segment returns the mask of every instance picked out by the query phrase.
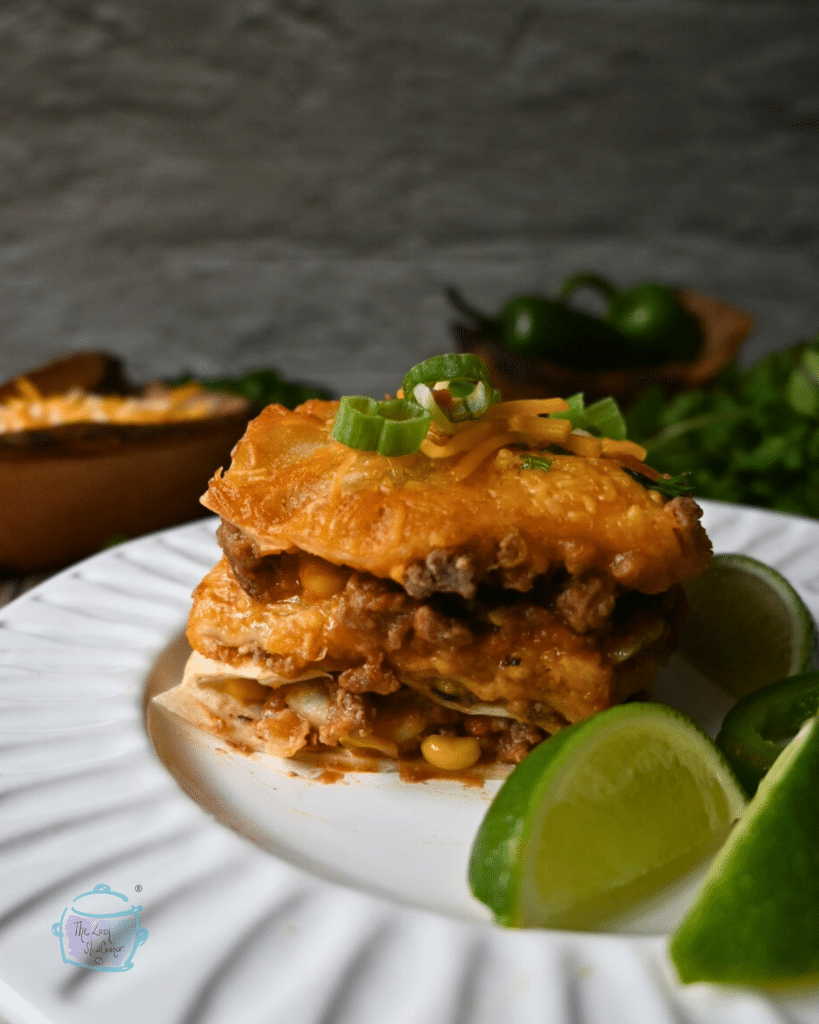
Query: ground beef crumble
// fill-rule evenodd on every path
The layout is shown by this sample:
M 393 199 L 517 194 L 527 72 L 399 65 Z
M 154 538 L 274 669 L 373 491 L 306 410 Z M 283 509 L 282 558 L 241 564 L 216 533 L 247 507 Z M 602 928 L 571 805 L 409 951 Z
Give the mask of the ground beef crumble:
M 268 605 L 283 601 L 308 609 L 313 647 L 305 646 L 303 655 L 254 651 L 270 670 L 293 679 L 312 666 L 331 673 L 335 723 L 327 738 L 354 726 L 359 734 L 372 720 L 371 700 L 391 699 L 409 689 L 440 707 L 458 707 L 454 722 L 471 721 L 489 758 L 514 762 L 543 736 L 627 697 L 633 686 L 642 685 L 645 672 L 667 656 L 669 629 L 660 637 L 664 622 L 678 618 L 671 595 L 646 596 L 624 592 L 608 574 L 589 572 L 574 577 L 557 565 L 536 577 L 524 591 L 499 585 L 503 574 L 515 572 L 526 554 L 512 533 L 500 547 L 498 565 L 478 584 L 472 561 L 440 550 L 432 553 L 418 571 L 416 592 L 429 595 L 422 599 L 395 582 L 324 563 L 339 581 L 331 598 L 312 597 L 303 580 L 323 571 L 320 558 L 297 551 L 259 558 L 240 531 L 224 522 L 218 534 L 235 580 L 253 599 Z M 580 667 L 566 682 L 553 683 L 554 650 Z M 488 703 L 511 716 L 469 715 L 470 704 Z M 656 634 L 645 657 L 633 658 L 650 629 Z M 314 742 L 328 743 L 316 733 Z
M 478 571 L 474 561 L 469 555 L 449 551 L 445 549 L 436 549 L 429 553 L 423 563 L 419 563 L 407 567 L 402 580 L 404 588 L 409 595 L 418 599 L 425 599 L 436 593 L 444 592 L 457 594 L 464 598 L 474 598 L 478 584 Z
M 337 682 L 339 687 L 349 692 L 358 694 L 367 692 L 385 695 L 396 692 L 401 686 L 401 682 L 392 670 L 383 666 L 383 655 L 379 655 L 357 667 L 345 670 L 338 675 Z

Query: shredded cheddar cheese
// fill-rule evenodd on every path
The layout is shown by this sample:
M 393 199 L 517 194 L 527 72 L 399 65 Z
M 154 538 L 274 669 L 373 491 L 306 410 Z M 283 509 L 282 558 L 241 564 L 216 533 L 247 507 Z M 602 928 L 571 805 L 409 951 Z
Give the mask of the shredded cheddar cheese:
M 358 459 L 360 453 L 356 450 L 352 450 L 349 455 L 340 464 L 333 476 L 330 489 L 331 494 L 336 495 L 341 489 L 343 481 L 347 473 Z
M 569 404 L 563 398 L 551 398 L 549 399 L 521 399 L 502 402 L 490 407 L 486 414 L 486 418 L 506 418 L 512 416 L 538 416 L 569 411 Z
M 527 438 L 536 438 L 540 441 L 548 444 L 553 443 L 563 444 L 572 432 L 571 421 L 564 419 L 549 419 L 536 416 L 511 416 L 508 421 L 509 428 Z
M 518 434 L 508 433 L 500 433 L 483 441 L 462 458 L 453 468 L 453 475 L 457 481 L 464 479 L 472 473 L 483 461 L 500 448 L 515 442 L 518 438 Z
M 646 455 L 645 449 L 630 441 L 595 437 L 582 430 L 573 430 L 570 420 L 563 418 L 551 418 L 552 414 L 566 412 L 569 407 L 564 399 L 529 399 L 501 402 L 491 407 L 480 420 L 461 424 L 457 432 L 449 434 L 433 428 L 421 445 L 421 451 L 430 459 L 445 459 L 460 455 L 452 470 L 455 480 L 464 480 L 498 449 L 511 444 L 525 445 L 536 450 L 555 445 L 580 457 L 593 458 L 635 459 L 642 463 Z
M 172 388 L 156 384 L 151 386 L 145 394 L 137 397 L 93 394 L 78 388 L 56 395 L 44 396 L 27 377 L 18 377 L 14 382 L 19 395 L 0 403 L 0 434 L 80 423 L 133 424 L 152 424 L 201 419 L 221 413 L 236 411 L 244 404 L 243 400 L 203 389 L 199 384 L 191 383 Z
M 435 459 L 446 458 L 459 453 L 473 447 L 489 437 L 498 434 L 503 425 L 496 421 L 491 422 L 484 419 L 470 424 L 469 428 L 453 435 L 450 439 L 446 434 L 442 435 L 448 438 L 445 442 L 440 444 L 430 439 L 429 434 L 421 445 L 421 450 L 429 457 Z
M 646 449 L 634 442 L 627 440 L 621 440 L 619 441 L 608 438 L 601 438 L 601 454 L 605 457 L 631 457 L 642 463 L 645 460 L 647 453 Z
M 579 456 L 586 458 L 593 458 L 600 457 L 602 450 L 600 439 L 584 433 L 573 431 L 561 444 L 565 449 Z

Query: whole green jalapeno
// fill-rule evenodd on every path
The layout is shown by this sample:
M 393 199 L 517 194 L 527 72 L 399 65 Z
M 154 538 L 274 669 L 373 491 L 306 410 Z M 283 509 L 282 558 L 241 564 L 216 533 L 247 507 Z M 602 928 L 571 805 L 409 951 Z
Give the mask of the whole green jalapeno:
M 566 302 L 578 288 L 587 287 L 600 292 L 608 305 L 603 320 L 627 339 L 632 365 L 642 365 L 694 360 L 700 352 L 703 344 L 702 330 L 697 320 L 681 303 L 671 288 L 656 282 L 644 282 L 626 290 L 617 290 L 609 281 L 593 273 L 579 272 L 567 277 L 557 294 L 558 299 Z
M 598 318 L 570 306 L 564 302 L 538 295 L 518 295 L 507 300 L 493 318 L 479 311 L 466 302 L 455 289 L 449 288 L 446 293 L 454 306 L 474 323 L 475 328 L 487 334 L 509 351 L 525 356 L 545 359 L 566 367 L 588 370 L 603 370 L 619 368 L 624 365 L 625 340 L 619 332 Z

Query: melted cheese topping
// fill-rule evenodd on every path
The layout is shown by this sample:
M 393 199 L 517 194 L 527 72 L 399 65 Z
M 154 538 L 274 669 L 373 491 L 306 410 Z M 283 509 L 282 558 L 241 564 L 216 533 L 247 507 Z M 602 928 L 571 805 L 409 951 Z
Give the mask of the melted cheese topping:
M 171 388 L 153 384 L 145 395 L 137 397 L 93 394 L 78 388 L 56 395 L 43 396 L 31 381 L 20 376 L 15 382 L 19 395 L 0 404 L 0 434 L 60 426 L 76 423 L 135 424 L 154 424 L 202 419 L 215 415 L 238 411 L 245 406 L 244 399 L 204 390 L 200 385 L 193 383 Z
M 648 490 L 623 471 L 620 461 L 654 472 L 631 458 L 553 454 L 549 471 L 523 467 L 523 451 L 510 439 L 494 452 L 484 453 L 481 444 L 497 440 L 488 436 L 472 450 L 454 450 L 436 459 L 422 452 L 390 459 L 371 452 L 354 452 L 329 436 L 338 403 L 311 400 L 292 412 L 274 404 L 253 421 L 234 451 L 230 470 L 216 474 L 202 503 L 243 532 L 258 556 L 300 549 L 335 563 L 402 582 L 407 569 L 437 550 L 469 554 L 479 576 L 499 563 L 499 551 L 513 539 L 534 576 L 562 564 L 573 575 L 592 570 L 608 573 L 624 587 L 655 594 L 702 571 L 710 558 L 710 544 L 697 519 L 700 512 L 690 499 L 665 500 L 657 491 Z M 463 468 L 462 459 L 475 459 L 475 465 Z

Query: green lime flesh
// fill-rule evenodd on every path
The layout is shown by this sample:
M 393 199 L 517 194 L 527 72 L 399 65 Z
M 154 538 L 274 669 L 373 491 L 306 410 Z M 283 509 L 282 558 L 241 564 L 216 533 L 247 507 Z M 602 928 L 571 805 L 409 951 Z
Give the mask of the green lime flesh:
M 815 984 L 819 979 L 819 788 L 819 728 L 814 718 L 776 761 L 729 840 L 711 866 L 700 895 L 671 940 L 670 953 L 681 980 L 771 986 Z
M 471 891 L 492 910 L 499 923 L 520 927 L 589 928 L 670 882 L 711 852 L 743 809 L 746 801 L 728 766 L 710 739 L 683 715 L 662 705 L 634 703 L 612 709 L 566 729 L 540 745 L 514 770 L 494 800 L 474 843 L 470 866 Z
M 750 557 L 736 554 L 722 554 L 714 557 L 703 574 L 686 584 L 690 612 L 682 633 L 679 651 L 684 659 L 713 683 L 739 699 L 775 680 L 810 670 L 816 663 L 817 633 L 811 614 L 795 590 L 776 570 Z

